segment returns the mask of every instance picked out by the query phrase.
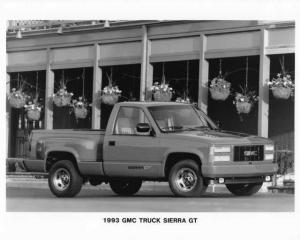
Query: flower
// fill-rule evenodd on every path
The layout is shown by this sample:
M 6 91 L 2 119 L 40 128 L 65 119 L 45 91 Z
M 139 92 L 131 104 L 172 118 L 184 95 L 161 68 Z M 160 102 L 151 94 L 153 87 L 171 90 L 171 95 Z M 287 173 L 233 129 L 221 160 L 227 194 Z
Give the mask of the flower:
M 292 79 L 290 74 L 286 73 L 277 73 L 276 77 L 272 78 L 272 80 L 267 82 L 271 90 L 272 89 L 277 87 L 281 87 L 290 88 L 292 90 L 294 90 L 295 86 L 294 81 Z
M 177 97 L 176 100 L 176 102 L 183 103 L 191 103 L 190 98 L 186 97 L 186 98 Z
M 112 86 L 111 84 L 105 87 L 104 88 L 101 92 L 102 94 L 107 95 L 119 95 L 123 92 L 117 87 L 119 86 Z
M 247 102 L 252 104 L 257 101 L 258 101 L 258 96 L 255 95 L 255 91 L 244 91 L 244 93 L 243 94 L 239 93 L 236 93 L 235 100 L 234 99 L 233 104 L 236 104 L 238 102 Z
M 80 96 L 79 98 L 78 96 L 78 100 L 74 99 L 72 101 L 71 106 L 74 108 L 86 108 L 90 106 L 90 105 L 85 97 Z
M 150 88 L 153 93 L 157 92 L 164 93 L 171 93 L 173 92 L 173 88 L 168 86 L 170 85 L 165 83 L 160 84 L 157 82 L 155 82 L 153 86 L 150 87 L 152 88 Z
M 24 106 L 26 112 L 27 111 L 31 110 L 36 111 L 41 111 L 42 109 L 42 105 L 40 103 L 36 102 L 34 103 L 30 101 L 29 103 Z

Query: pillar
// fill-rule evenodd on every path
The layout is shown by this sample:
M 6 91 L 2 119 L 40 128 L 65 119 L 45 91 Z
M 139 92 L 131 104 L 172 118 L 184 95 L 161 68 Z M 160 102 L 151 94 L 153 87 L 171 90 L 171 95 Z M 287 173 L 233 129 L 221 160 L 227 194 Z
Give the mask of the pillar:
M 198 105 L 201 110 L 206 113 L 207 113 L 208 92 L 208 76 L 209 66 L 208 62 L 205 58 L 205 55 L 207 43 L 207 38 L 204 34 L 200 34 L 200 47 L 199 66 L 199 80 L 198 99 Z
M 268 137 L 269 105 L 269 88 L 267 82 L 269 78 L 270 74 L 270 59 L 266 54 L 266 47 L 268 43 L 268 31 L 262 28 L 261 33 L 260 55 L 259 77 L 259 92 L 258 113 L 258 135 L 264 137 Z
M 46 80 L 45 99 L 45 119 L 44 121 L 45 129 L 53 129 L 53 105 L 52 98 L 54 91 L 54 73 L 51 68 L 51 50 L 49 47 L 47 50 L 47 57 L 46 76 Z
M 102 87 L 102 70 L 99 66 L 100 52 L 100 47 L 98 43 L 94 43 L 94 50 L 95 56 L 94 54 L 93 83 L 93 97 L 92 116 L 92 129 L 100 129 L 101 127 L 101 114 L 100 103 L 98 100 L 98 94 Z
M 142 29 L 142 56 L 141 73 L 141 77 L 140 96 L 140 100 L 143 101 L 147 100 L 151 100 L 151 91 L 149 91 L 149 90 L 153 83 L 153 67 L 150 63 L 151 43 L 151 42 L 148 38 L 148 33 L 147 26 L 143 24 Z

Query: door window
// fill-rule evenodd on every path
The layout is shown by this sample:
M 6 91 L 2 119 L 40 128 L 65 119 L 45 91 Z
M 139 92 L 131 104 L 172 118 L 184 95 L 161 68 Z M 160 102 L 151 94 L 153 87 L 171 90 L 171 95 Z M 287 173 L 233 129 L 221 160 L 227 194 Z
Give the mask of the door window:
M 134 107 L 121 107 L 118 113 L 114 129 L 114 134 L 127 135 L 136 135 L 136 125 L 139 123 L 148 123 L 149 125 L 149 121 L 144 112 L 140 108 Z

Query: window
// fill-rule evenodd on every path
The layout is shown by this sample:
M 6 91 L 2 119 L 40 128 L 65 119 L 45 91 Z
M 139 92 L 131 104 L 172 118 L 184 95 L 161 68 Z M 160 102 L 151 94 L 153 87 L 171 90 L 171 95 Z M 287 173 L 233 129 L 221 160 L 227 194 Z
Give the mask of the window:
M 197 131 L 203 129 L 216 128 L 212 125 L 211 125 L 201 112 L 196 112 L 194 108 L 190 105 L 176 105 L 174 106 L 154 106 L 148 108 L 153 118 L 162 132 L 188 131 Z
M 89 67 L 90 68 L 82 68 L 66 69 L 54 70 L 55 77 L 54 88 L 54 92 L 59 91 L 61 81 L 64 80 L 68 92 L 72 92 L 74 94 L 72 98 L 78 100 L 79 97 L 83 96 L 87 99 L 88 103 L 93 103 L 93 68 Z M 74 112 L 71 107 L 67 106 L 63 107 L 58 107 L 53 103 L 53 129 L 90 129 L 92 124 L 92 112 L 90 107 L 88 107 L 88 113 L 85 119 L 76 119 Z
M 136 125 L 139 123 L 146 123 L 150 124 L 148 119 L 140 108 L 134 107 L 121 107 L 118 113 L 116 121 L 114 130 L 114 134 L 127 135 L 135 135 L 136 133 Z
M 124 65 L 106 66 L 102 67 L 102 89 L 109 84 L 109 78 L 111 78 L 113 85 L 117 85 L 122 92 L 119 98 L 118 102 L 127 101 L 135 101 L 139 100 L 140 88 L 140 78 L 141 64 L 127 64 L 129 65 Z M 105 104 L 101 104 L 101 128 L 104 129 L 106 128 L 113 106 Z
M 153 63 L 153 83 L 157 82 L 161 83 L 163 74 L 165 75 L 165 79 L 168 84 L 173 88 L 174 92 L 172 100 L 176 100 L 177 96 L 182 98 L 186 97 L 190 98 L 191 102 L 198 102 L 199 67 L 199 60 L 188 60 L 186 61 L 181 61 L 161 62 L 157 62 Z

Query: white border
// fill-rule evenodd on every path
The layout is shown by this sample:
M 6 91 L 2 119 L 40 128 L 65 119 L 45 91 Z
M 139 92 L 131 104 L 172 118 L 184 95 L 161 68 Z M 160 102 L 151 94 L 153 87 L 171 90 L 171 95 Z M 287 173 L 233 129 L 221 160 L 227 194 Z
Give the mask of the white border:
M 7 239 L 58 239 L 89 239 L 93 238 L 100 239 L 106 238 L 113 239 L 186 239 L 190 237 L 201 239 L 263 239 L 300 239 L 299 216 L 298 203 L 295 213 L 5 213 L 5 162 L 6 144 L 4 138 L 2 138 L 0 151 L 1 155 L 0 168 L 0 239 Z M 6 20 L 11 19 L 106 19 L 114 20 L 125 19 L 157 19 L 161 20 L 172 19 L 214 19 L 247 20 L 251 19 L 260 20 L 296 20 L 296 53 L 299 37 L 299 32 L 297 28 L 300 2 L 296 0 L 247 0 L 240 1 L 210 0 L 206 1 L 194 0 L 169 0 L 118 0 L 102 1 L 96 0 L 72 1 L 68 0 L 63 3 L 59 0 L 46 1 L 36 0 L 1 0 L 0 5 L 1 53 L 0 57 L 1 79 L 0 96 L 2 96 L 1 105 L 1 128 L 6 132 L 5 105 L 4 97 L 5 93 L 6 70 L 5 40 Z M 174 216 L 197 217 L 199 222 L 195 225 L 171 224 L 126 224 L 110 225 L 102 223 L 102 218 L 111 216 L 128 217 L 139 217 L 150 216 L 157 217 Z M 299 55 L 296 54 L 296 77 L 299 76 Z M 298 154 L 298 150 L 295 157 L 296 161 L 296 172 L 299 173 Z M 296 150 L 298 146 L 298 124 L 296 124 Z M 296 187 L 296 204 L 299 199 L 299 188 Z M 299 103 L 299 97 L 296 93 L 296 110 Z M 295 124 L 299 118 L 297 109 Z

